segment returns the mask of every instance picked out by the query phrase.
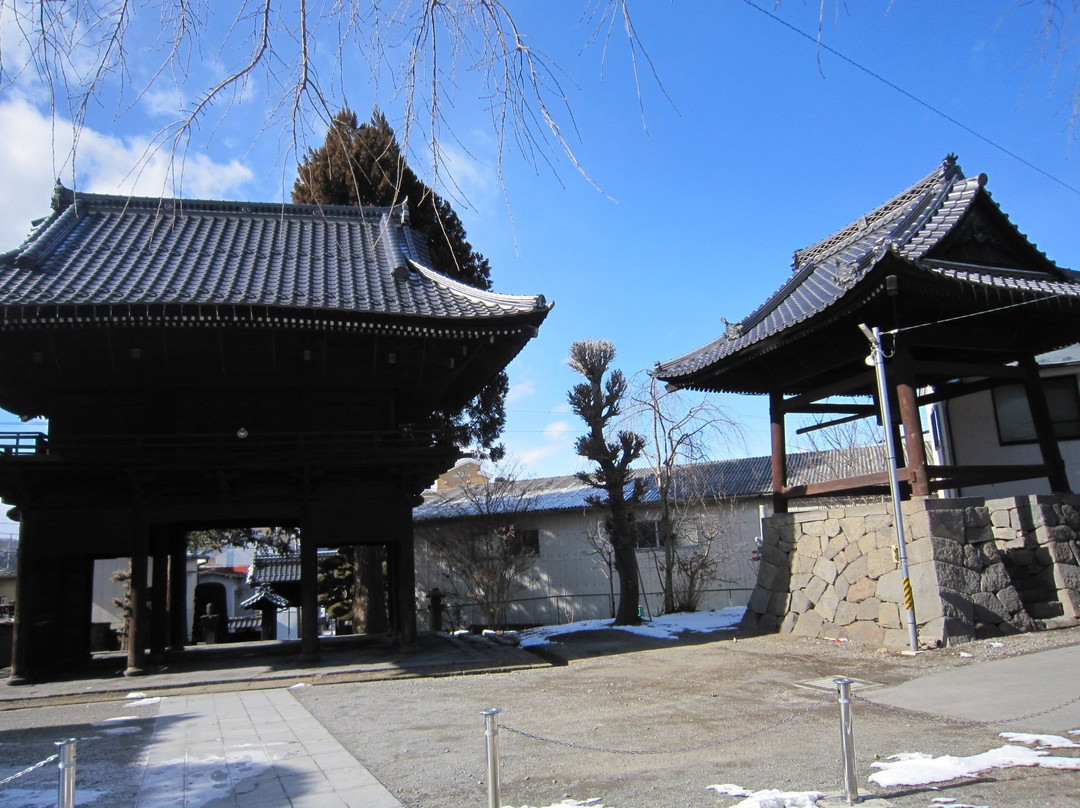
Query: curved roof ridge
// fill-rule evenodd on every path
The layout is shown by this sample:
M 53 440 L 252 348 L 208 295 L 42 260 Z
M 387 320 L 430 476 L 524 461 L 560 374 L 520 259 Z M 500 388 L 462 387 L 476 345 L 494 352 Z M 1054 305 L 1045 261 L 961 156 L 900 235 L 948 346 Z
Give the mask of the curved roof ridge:
M 332 205 L 316 203 L 303 203 L 235 200 L 221 200 L 198 198 L 115 194 L 75 191 L 58 184 L 53 197 L 53 208 L 58 212 L 82 204 L 98 207 L 143 210 L 151 209 L 175 215 L 189 213 L 234 213 L 246 215 L 280 215 L 284 213 L 306 213 L 313 216 L 356 218 L 390 217 L 403 208 L 405 201 L 392 206 L 346 205 Z
M 933 200 L 940 200 L 950 190 L 956 180 L 965 178 L 954 155 L 949 153 L 932 172 L 869 212 L 813 245 L 796 251 L 793 262 L 795 268 L 806 262 L 819 262 L 830 257 L 852 243 L 862 241 L 873 233 L 880 233 L 885 230 L 884 226 L 899 218 L 904 223 L 921 211 Z M 902 227 L 890 227 L 887 234 L 894 236 Z
M 414 270 L 427 280 L 440 286 L 456 296 L 463 298 L 474 304 L 499 307 L 507 310 L 528 311 L 553 307 L 555 303 L 548 303 L 544 295 L 518 295 L 494 292 L 474 287 L 452 278 L 424 265 L 412 258 L 407 258 L 408 262 Z

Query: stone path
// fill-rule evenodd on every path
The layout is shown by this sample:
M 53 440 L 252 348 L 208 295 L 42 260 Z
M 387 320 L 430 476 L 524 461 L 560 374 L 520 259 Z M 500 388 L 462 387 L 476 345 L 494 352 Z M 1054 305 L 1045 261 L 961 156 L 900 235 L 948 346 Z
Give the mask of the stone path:
M 326 731 L 285 688 L 247 692 L 169 696 L 163 700 L 152 740 L 147 750 L 143 777 L 134 808 L 162 808 L 166 806 L 289 806 L 303 808 L 402 808 L 402 804 Z

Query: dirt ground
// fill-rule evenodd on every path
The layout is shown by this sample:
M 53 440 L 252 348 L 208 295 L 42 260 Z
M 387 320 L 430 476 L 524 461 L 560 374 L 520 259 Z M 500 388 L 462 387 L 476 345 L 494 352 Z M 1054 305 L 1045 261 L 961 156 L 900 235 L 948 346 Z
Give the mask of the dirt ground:
M 242 670 L 233 681 L 207 685 L 202 672 L 187 688 L 222 690 L 307 683 L 290 690 L 325 727 L 409 808 L 482 808 L 488 804 L 483 709 L 499 707 L 502 799 L 504 806 L 549 806 L 565 799 L 599 799 L 609 808 L 728 808 L 740 800 L 708 790 L 711 784 L 733 783 L 752 790 L 819 791 L 833 796 L 822 805 L 842 804 L 843 770 L 835 676 L 856 679 L 855 695 L 953 668 L 970 667 L 975 688 L 981 662 L 1080 643 L 1080 628 L 973 643 L 911 657 L 845 643 L 774 636 L 736 639 L 726 631 L 674 641 L 644 638 L 613 630 L 566 636 L 550 646 L 550 664 L 503 672 L 416 676 L 422 665 L 370 666 L 371 677 L 345 682 L 341 673 L 256 683 Z M 953 805 L 1025 808 L 1080 805 L 1080 772 L 1039 769 L 1006 769 L 936 787 L 875 789 L 867 782 L 874 760 L 903 752 L 972 755 L 1003 745 L 998 726 L 950 720 L 878 706 L 856 698 L 853 710 L 858 792 L 872 805 L 930 808 L 935 799 L 953 799 Z M 132 804 L 157 712 L 153 705 L 134 707 L 117 692 L 100 702 L 88 682 L 84 696 L 5 704 L 0 711 L 0 754 L 11 768 L 21 768 L 53 752 L 55 739 L 74 736 L 90 742 L 79 746 L 80 805 L 90 808 Z M 55 770 L 42 769 L 0 790 L 0 806 L 39 805 L 42 794 L 55 796 Z M 1063 734 L 1080 727 L 1055 725 L 1052 716 L 1041 716 L 1022 728 L 1032 732 Z M 503 662 L 490 639 L 469 638 L 475 657 Z M 1080 696 L 1080 676 L 1074 676 L 1075 688 L 1060 699 Z M 150 687 L 156 680 L 149 676 L 137 684 Z M 1003 711 L 1008 711 L 1008 694 L 1001 694 Z
M 912 657 L 827 641 L 769 637 L 736 640 L 722 633 L 675 644 L 608 631 L 567 637 L 550 648 L 570 664 L 508 673 L 310 687 L 294 691 L 306 707 L 409 808 L 475 808 L 488 804 L 483 708 L 500 708 L 501 801 L 508 806 L 547 806 L 565 799 L 599 799 L 610 808 L 693 807 L 726 808 L 739 800 L 707 790 L 710 784 L 734 783 L 749 789 L 814 790 L 840 797 L 844 786 L 838 707 L 832 677 L 843 676 L 879 685 L 896 684 L 938 670 L 1080 642 L 1080 629 L 1007 638 L 999 648 L 986 641 Z M 867 781 L 874 760 L 903 752 L 972 755 L 1004 744 L 996 728 L 887 709 L 856 700 L 853 710 L 859 793 L 873 805 L 929 806 L 936 797 L 992 808 L 1070 806 L 1080 803 L 1080 773 L 1039 769 L 997 770 L 982 778 L 936 787 L 873 789 Z M 1029 731 L 1064 733 L 1077 727 L 1057 727 L 1034 721 Z

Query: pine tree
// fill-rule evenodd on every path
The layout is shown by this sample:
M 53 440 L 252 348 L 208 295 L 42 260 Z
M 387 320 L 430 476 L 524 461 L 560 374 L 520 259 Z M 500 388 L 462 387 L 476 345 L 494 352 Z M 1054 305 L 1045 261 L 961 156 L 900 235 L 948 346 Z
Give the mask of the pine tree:
M 482 289 L 490 288 L 488 261 L 467 242 L 465 228 L 451 205 L 420 180 L 404 160 L 394 131 L 384 116 L 376 108 L 369 123 L 359 125 L 356 114 L 346 107 L 334 117 L 323 145 L 317 149 L 310 149 L 300 164 L 291 199 L 296 203 L 333 205 L 386 206 L 407 202 L 411 227 L 425 237 L 434 269 L 469 285 Z

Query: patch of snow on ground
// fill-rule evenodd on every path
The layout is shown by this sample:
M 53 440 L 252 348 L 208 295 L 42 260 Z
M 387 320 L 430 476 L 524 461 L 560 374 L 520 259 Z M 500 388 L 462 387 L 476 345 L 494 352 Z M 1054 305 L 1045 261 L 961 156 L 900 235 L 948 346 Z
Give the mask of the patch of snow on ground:
M 593 630 L 612 629 L 660 639 L 674 639 L 685 633 L 705 633 L 724 630 L 734 630 L 741 621 L 745 611 L 745 607 L 729 607 L 722 610 L 674 614 L 659 616 L 636 626 L 613 626 L 611 619 L 581 621 L 557 626 L 544 626 L 526 630 L 520 633 L 520 645 L 524 647 L 542 645 L 561 635 Z
M 1012 732 L 1003 732 L 998 735 L 1012 743 L 1026 744 L 1041 749 L 1061 748 L 1065 749 L 1074 748 L 1080 748 L 1080 743 L 1057 735 L 1035 734 Z
M 788 792 L 772 789 L 751 792 L 739 786 L 728 784 L 722 785 L 712 785 L 707 788 L 726 796 L 739 796 L 747 798 L 731 807 L 733 808 L 814 808 L 819 805 L 818 800 L 823 799 L 825 794 L 818 792 Z
M 883 770 L 870 775 L 869 780 L 881 786 L 918 785 L 941 782 L 968 777 L 993 769 L 1026 766 L 1074 770 L 1080 771 L 1080 758 L 1049 756 L 1047 752 L 1018 746 L 1007 745 L 968 757 L 958 757 L 947 755 L 939 757 L 916 753 L 908 753 L 891 756 L 885 760 L 872 763 L 873 767 Z

